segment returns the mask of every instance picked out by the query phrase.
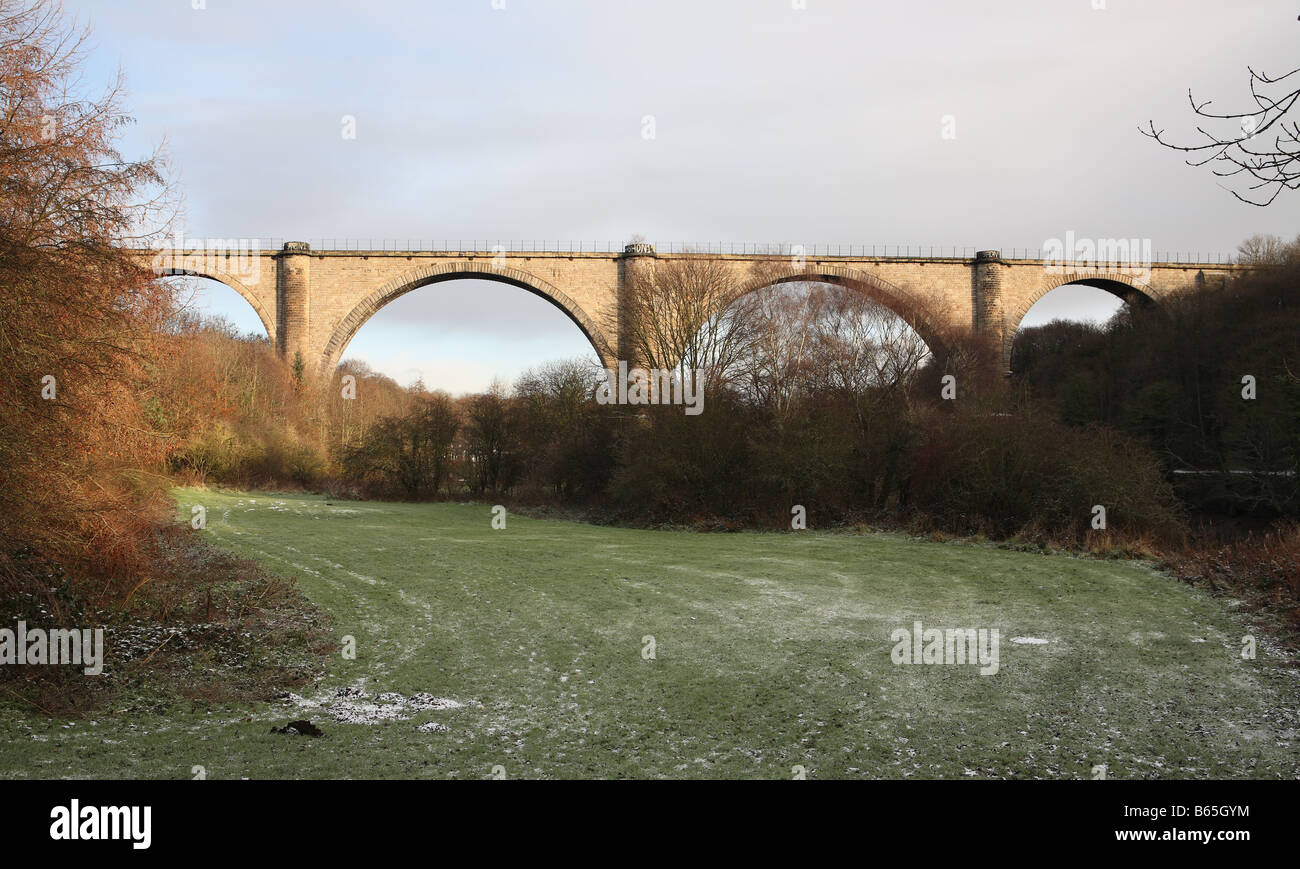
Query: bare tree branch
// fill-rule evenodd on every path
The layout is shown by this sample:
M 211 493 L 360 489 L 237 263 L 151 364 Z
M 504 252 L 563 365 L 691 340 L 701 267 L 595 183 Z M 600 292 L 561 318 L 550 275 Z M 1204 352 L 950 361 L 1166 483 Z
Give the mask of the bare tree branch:
M 1241 202 L 1262 207 L 1271 204 L 1282 191 L 1300 189 L 1300 122 L 1286 117 L 1300 98 L 1300 85 L 1276 97 L 1269 92 L 1299 72 L 1300 67 L 1280 76 L 1269 76 L 1248 66 L 1250 95 L 1255 106 L 1253 110 L 1221 112 L 1212 109 L 1212 101 L 1197 102 L 1189 88 L 1188 100 L 1195 115 L 1216 122 L 1234 122 L 1235 130 L 1216 134 L 1202 125 L 1196 128 L 1203 141 L 1191 144 L 1180 144 L 1167 137 L 1165 129 L 1157 129 L 1152 119 L 1140 132 L 1164 146 L 1190 155 L 1185 162 L 1194 167 L 1208 166 L 1216 177 L 1241 179 L 1237 189 L 1226 187 Z

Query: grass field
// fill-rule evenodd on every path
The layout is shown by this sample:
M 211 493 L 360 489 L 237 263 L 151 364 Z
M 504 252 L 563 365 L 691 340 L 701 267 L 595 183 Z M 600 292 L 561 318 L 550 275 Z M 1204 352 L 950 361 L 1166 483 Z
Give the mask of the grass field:
M 434 777 L 670 777 L 791 778 L 801 766 L 808 778 L 897 777 L 1090 778 L 1101 764 L 1110 778 L 1297 777 L 1297 674 L 1261 641 L 1255 661 L 1240 657 L 1243 622 L 1221 602 L 1134 563 L 1038 555 L 980 546 L 922 542 L 895 535 L 831 533 L 706 534 L 609 528 L 510 516 L 505 530 L 493 530 L 488 505 L 374 503 L 177 489 L 179 515 L 189 519 L 191 504 L 205 505 L 211 539 L 297 579 L 307 595 L 331 616 L 337 638 L 355 637 L 356 659 L 335 656 L 325 679 L 300 698 L 239 707 L 200 707 L 52 722 L 11 705 L 0 708 L 0 774 L 11 777 L 189 777 L 201 765 L 209 777 Z M 983 677 L 973 665 L 894 665 L 890 632 L 918 621 L 935 628 L 996 628 L 1001 632 L 999 672 Z M 323 729 L 323 739 L 271 734 L 270 728 L 305 716 Z

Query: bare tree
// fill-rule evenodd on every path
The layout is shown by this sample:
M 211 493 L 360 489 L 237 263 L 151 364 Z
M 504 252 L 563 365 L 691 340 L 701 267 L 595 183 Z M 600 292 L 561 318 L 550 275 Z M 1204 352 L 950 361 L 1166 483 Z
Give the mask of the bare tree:
M 1237 262 L 1246 265 L 1277 265 L 1285 261 L 1293 253 L 1295 245 L 1286 243 L 1277 235 L 1256 234 L 1243 241 L 1238 247 Z
M 1168 139 L 1163 129 L 1157 130 L 1153 121 L 1139 131 L 1166 147 L 1192 155 L 1185 160 L 1191 166 L 1208 166 L 1217 177 L 1242 179 L 1246 193 L 1227 187 L 1239 201 L 1258 206 L 1268 206 L 1284 190 L 1300 188 L 1300 122 L 1287 116 L 1300 98 L 1300 86 L 1281 85 L 1300 71 L 1300 67 L 1280 76 L 1270 76 L 1248 67 L 1250 95 L 1255 107 L 1239 111 L 1222 112 L 1211 109 L 1212 101 L 1197 102 L 1189 88 L 1188 97 L 1194 114 L 1223 129 L 1215 133 L 1200 124 L 1196 129 L 1204 141 L 1182 145 Z M 1291 89 L 1279 94 L 1279 85 Z
M 930 351 L 916 331 L 899 315 L 857 289 L 829 284 L 797 282 L 763 287 L 736 303 L 751 326 L 752 339 L 739 366 L 745 391 L 753 401 L 784 415 L 801 395 L 816 391 L 840 394 L 891 393 L 907 387 Z
M 818 370 L 824 386 L 846 392 L 863 392 L 872 388 L 889 393 L 906 388 L 931 351 L 915 330 L 898 314 L 861 293 L 841 287 L 829 287 L 824 290 L 823 314 L 817 322 L 820 363 Z
M 509 490 L 513 480 L 512 462 L 515 444 L 515 435 L 509 394 L 499 381 L 494 381 L 488 391 L 468 398 L 464 432 L 468 465 L 466 476 L 472 490 L 477 493 Z
M 773 409 L 780 417 L 787 414 L 810 377 L 816 336 L 815 324 L 820 315 L 824 297 L 815 286 L 802 283 L 792 284 L 773 284 L 755 291 L 734 303 L 742 307 L 742 315 L 750 321 L 753 335 L 746 355 L 739 363 L 739 385 L 754 403 Z
M 620 337 L 623 352 L 635 357 L 628 362 L 667 371 L 677 370 L 683 378 L 692 370 L 703 372 L 709 389 L 719 388 L 737 376 L 737 365 L 753 335 L 743 310 L 731 304 L 741 295 L 742 283 L 734 270 L 721 260 L 696 255 L 652 260 L 639 264 L 629 275 L 617 313 L 609 315 L 617 321 L 610 324 Z

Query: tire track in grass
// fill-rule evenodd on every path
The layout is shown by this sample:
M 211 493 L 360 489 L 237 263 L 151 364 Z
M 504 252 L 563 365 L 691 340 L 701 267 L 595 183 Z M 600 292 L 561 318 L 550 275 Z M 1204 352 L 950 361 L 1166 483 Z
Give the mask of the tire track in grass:
M 412 656 L 419 644 L 412 638 L 395 629 L 402 621 L 392 619 L 385 599 L 396 593 L 401 600 L 402 589 L 395 590 L 381 577 L 371 577 L 338 562 L 271 536 L 238 529 L 233 521 L 222 521 L 243 538 L 232 543 L 261 557 L 286 566 L 300 574 L 300 580 L 309 588 L 316 582 L 326 585 L 332 593 L 348 599 L 348 611 L 357 614 L 352 626 L 336 625 L 338 634 L 356 636 L 359 647 L 375 644 L 365 657 L 370 666 L 367 671 L 353 679 L 371 679 L 381 684 L 388 673 L 390 656 L 402 661 Z M 273 499 L 264 509 L 269 512 L 288 512 L 295 516 L 320 516 L 321 510 L 304 509 L 302 502 Z M 255 498 L 243 506 L 246 513 L 260 509 Z M 309 560 L 322 564 L 325 569 L 317 569 L 302 562 Z M 249 535 L 256 540 L 255 546 L 247 541 Z

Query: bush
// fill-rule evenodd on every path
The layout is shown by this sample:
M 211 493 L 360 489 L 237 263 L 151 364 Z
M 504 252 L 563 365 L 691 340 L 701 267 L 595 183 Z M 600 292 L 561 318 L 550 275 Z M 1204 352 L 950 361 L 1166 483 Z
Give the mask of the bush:
M 910 495 L 912 508 L 933 518 L 938 526 L 958 533 L 978 533 L 1003 538 L 1025 533 L 1065 543 L 1081 543 L 1089 537 L 1095 504 L 1106 508 L 1106 529 L 1130 537 L 1152 536 L 1174 541 L 1183 530 L 1178 504 L 1153 454 L 1129 437 L 1102 427 L 1079 429 L 1030 415 L 962 413 L 933 419 L 911 459 Z

